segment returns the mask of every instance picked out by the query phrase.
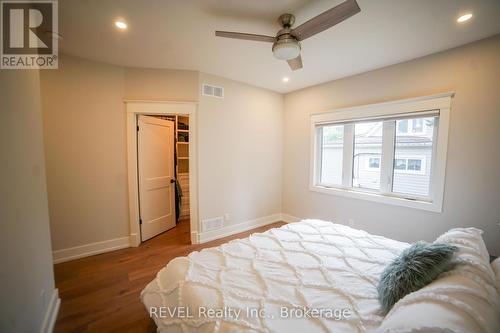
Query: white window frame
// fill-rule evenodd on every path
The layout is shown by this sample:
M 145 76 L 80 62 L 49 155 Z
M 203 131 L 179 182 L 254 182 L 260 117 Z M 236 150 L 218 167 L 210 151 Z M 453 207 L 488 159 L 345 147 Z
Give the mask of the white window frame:
M 332 110 L 322 113 L 311 115 L 310 130 L 311 139 L 309 187 L 311 191 L 340 196 L 436 212 L 442 212 L 444 192 L 448 139 L 449 121 L 453 92 L 374 104 Z M 352 188 L 352 178 L 353 144 L 344 145 L 342 185 L 325 185 L 319 183 L 321 166 L 321 135 L 317 135 L 321 126 L 338 123 L 347 123 L 344 127 L 344 143 L 353 141 L 354 137 L 352 122 L 359 121 L 377 120 L 378 119 L 388 119 L 384 121 L 381 166 L 380 191 L 364 191 Z M 416 197 L 392 192 L 394 152 L 394 144 L 396 129 L 395 122 L 389 119 L 396 119 L 400 117 L 425 116 L 425 114 L 440 114 L 436 119 L 433 142 L 433 149 L 431 169 L 431 179 L 428 197 Z

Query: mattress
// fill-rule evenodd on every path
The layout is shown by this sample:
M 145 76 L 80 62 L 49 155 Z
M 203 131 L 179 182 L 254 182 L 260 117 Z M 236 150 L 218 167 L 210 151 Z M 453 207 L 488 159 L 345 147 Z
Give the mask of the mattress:
M 447 274 L 451 284 L 451 292 L 460 294 L 457 300 L 454 295 L 428 296 L 434 293 L 446 293 L 445 286 L 439 285 L 429 292 L 421 289 L 424 295 L 420 298 L 413 293 L 399 301 L 386 318 L 381 314 L 376 288 L 381 272 L 408 244 L 330 222 L 318 220 L 305 220 L 242 239 L 234 240 L 220 246 L 206 249 L 172 260 L 141 293 L 141 298 L 158 328 L 158 332 L 317 332 L 469 332 L 458 328 L 463 324 L 473 332 L 496 332 L 498 321 L 498 294 L 495 288 L 495 278 L 491 267 L 481 268 L 485 272 L 482 280 L 471 274 L 470 269 L 478 269 L 486 250 L 481 238 L 462 238 L 441 236 L 444 241 L 450 240 L 463 249 L 462 266 L 470 265 L 468 274 Z M 471 317 L 478 314 L 463 304 L 459 304 L 461 292 L 465 292 L 465 298 L 477 298 L 474 305 L 482 311 L 481 320 Z M 439 325 L 429 326 L 429 316 L 435 311 L 442 317 Z M 493 290 L 480 285 L 489 282 L 493 280 Z M 426 314 L 422 319 L 413 321 L 418 312 Z M 486 289 L 481 293 L 470 289 Z M 412 306 L 417 306 L 417 312 L 412 312 Z

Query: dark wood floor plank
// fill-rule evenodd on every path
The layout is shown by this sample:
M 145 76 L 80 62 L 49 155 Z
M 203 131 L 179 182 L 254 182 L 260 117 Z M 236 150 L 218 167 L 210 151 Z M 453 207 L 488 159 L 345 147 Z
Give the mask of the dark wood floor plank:
M 243 238 L 255 232 L 261 232 L 285 224 L 280 222 L 200 245 L 190 245 L 190 236 L 189 221 L 182 221 L 174 228 L 142 244 L 136 248 L 129 248 L 58 264 L 54 266 L 56 284 L 61 298 L 61 305 L 54 332 L 156 332 L 156 327 L 154 323 L 149 317 L 139 297 L 141 291 L 156 275 L 159 270 L 175 257 L 188 255 L 191 251 L 198 251 L 204 248 L 216 246 L 237 238 Z

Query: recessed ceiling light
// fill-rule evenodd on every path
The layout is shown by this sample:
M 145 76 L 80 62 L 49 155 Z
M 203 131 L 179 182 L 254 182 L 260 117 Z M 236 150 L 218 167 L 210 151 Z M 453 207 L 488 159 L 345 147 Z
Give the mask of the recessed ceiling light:
M 458 23 L 462 23 L 467 21 L 473 17 L 472 13 L 468 13 L 463 15 L 462 15 L 458 17 L 457 21 Z
M 119 20 L 115 21 L 115 26 L 120 29 L 123 30 L 127 29 L 127 24 L 122 20 Z
M 284 82 L 288 82 L 289 80 L 289 78 L 287 77 L 283 77 L 282 80 Z

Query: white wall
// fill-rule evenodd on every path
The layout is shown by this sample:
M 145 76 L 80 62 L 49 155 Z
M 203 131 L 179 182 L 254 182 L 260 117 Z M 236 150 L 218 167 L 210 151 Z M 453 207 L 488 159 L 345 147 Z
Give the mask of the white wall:
M 48 211 L 43 148 L 42 121 L 40 99 L 39 74 L 34 70 L 0 70 L 0 149 L 2 157 L 1 167 L 0 218 L 1 223 L 0 242 L 1 267 L 0 272 L 0 332 L 40 332 L 44 318 L 54 292 L 54 281 L 50 240 Z
M 198 97 L 198 85 L 197 85 L 199 73 L 196 71 L 165 69 L 125 68 L 125 96 L 127 99 L 144 100 L 164 100 L 187 101 L 197 101 Z
M 226 96 L 222 99 L 200 95 L 198 113 L 199 202 L 199 214 L 201 219 L 222 216 L 226 213 L 230 214 L 230 219 L 224 224 L 231 225 L 267 216 L 281 212 L 282 135 L 283 109 L 283 98 L 280 94 L 227 79 L 200 72 L 200 86 L 205 83 L 224 87 Z
M 230 214 L 227 226 L 281 212 L 281 174 L 283 95 L 206 74 L 190 71 L 125 68 L 65 55 L 60 58 L 60 70 L 44 71 L 41 76 L 47 167 L 47 175 L 52 238 L 55 251 L 129 236 L 126 157 L 126 124 L 124 99 L 199 101 L 198 115 L 199 189 L 199 217 L 204 218 Z M 199 82 L 202 81 L 225 86 L 226 94 L 224 100 L 199 96 Z
M 126 155 L 126 124 L 124 99 L 124 68 L 62 55 L 59 70 L 42 71 L 41 76 L 41 84 L 49 206 L 53 249 L 58 250 L 121 237 L 129 236 Z
M 415 241 L 420 239 L 433 240 L 441 233 L 453 227 L 466 226 L 477 226 L 485 231 L 484 237 L 490 252 L 500 255 L 500 179 L 498 173 L 500 162 L 500 150 L 498 146 L 500 139 L 500 35 L 458 48 L 397 65 L 338 80 L 290 93 L 285 96 L 283 199 L 283 211 L 294 216 L 329 219 L 337 218 L 341 223 L 353 218 L 356 226 L 370 232 L 406 241 Z M 446 181 L 443 213 L 436 213 L 313 192 L 308 190 L 310 145 L 309 138 L 310 114 L 338 108 L 433 94 L 447 91 L 455 91 L 456 95 L 452 102 Z

